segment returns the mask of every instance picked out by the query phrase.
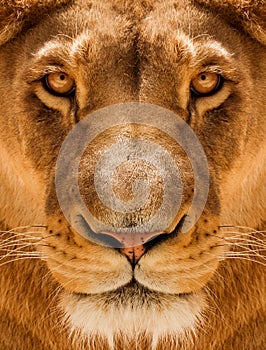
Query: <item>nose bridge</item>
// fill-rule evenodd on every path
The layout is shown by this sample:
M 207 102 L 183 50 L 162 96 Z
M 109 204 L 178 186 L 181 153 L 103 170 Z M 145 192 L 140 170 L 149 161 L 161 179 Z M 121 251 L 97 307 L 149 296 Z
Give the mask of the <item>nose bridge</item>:
M 157 128 L 151 125 L 145 124 L 145 120 L 140 123 L 132 123 L 131 117 L 127 120 L 125 116 L 126 111 L 133 106 L 127 105 L 123 106 L 114 106 L 110 108 L 106 126 L 102 123 L 103 131 L 98 133 L 87 146 L 80 162 L 80 169 L 79 182 L 81 198 L 91 214 L 85 218 L 95 232 L 108 234 L 120 242 L 124 243 L 128 246 L 133 246 L 145 243 L 146 241 L 163 232 L 168 232 L 170 227 L 176 216 L 182 200 L 182 183 L 176 163 L 178 157 L 174 150 L 174 145 L 169 145 L 171 138 Z M 149 104 L 136 109 L 133 114 L 138 113 L 141 121 L 146 108 L 150 108 Z M 114 123 L 119 123 L 119 115 L 122 115 L 122 124 L 112 126 L 114 117 Z M 154 113 L 151 113 L 151 118 L 154 118 Z
M 114 104 L 136 101 L 139 101 L 140 76 L 139 59 L 136 30 L 131 28 L 132 24 L 128 23 L 119 28 L 115 28 L 112 33 L 108 33 L 108 40 L 100 40 L 95 43 L 90 44 L 93 51 L 93 46 L 98 45 L 97 50 L 97 57 L 90 61 L 87 56 L 83 61 L 81 66 L 79 75 L 82 82 L 83 88 L 77 90 L 78 110 L 78 120 L 82 119 L 89 113 L 97 109 Z
M 178 72 L 173 67 L 173 63 L 169 57 L 173 57 L 173 52 L 167 52 L 167 45 L 162 45 L 161 40 L 152 37 L 151 30 L 146 28 L 143 22 L 144 9 L 136 12 L 136 6 L 132 4 L 132 10 L 135 16 L 129 16 L 127 12 L 125 23 L 121 23 L 120 19 L 118 20 L 119 24 L 112 23 L 113 29 L 108 35 L 107 41 L 100 37 L 96 43 L 89 43 L 92 47 L 89 51 L 93 51 L 97 52 L 97 59 L 94 63 L 88 60 L 80 74 L 85 88 L 77 91 L 79 102 L 78 119 L 81 119 L 92 111 L 112 104 L 136 101 L 151 103 L 163 106 L 167 108 L 175 110 L 179 108 L 176 103 L 177 93 L 177 80 Z M 94 48 L 97 44 L 100 47 Z

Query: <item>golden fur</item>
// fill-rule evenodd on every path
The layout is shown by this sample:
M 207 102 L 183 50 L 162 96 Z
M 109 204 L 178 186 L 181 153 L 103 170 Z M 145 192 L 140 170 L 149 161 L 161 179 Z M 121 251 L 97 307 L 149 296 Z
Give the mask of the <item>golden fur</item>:
M 233 0 L 182 0 L 106 1 L 66 0 L 58 1 L 3 0 L 0 9 L 0 196 L 1 250 L 0 347 L 6 350 L 126 349 L 239 350 L 264 350 L 266 305 L 265 286 L 265 182 L 266 169 L 265 76 L 265 5 L 263 1 Z M 79 236 L 65 219 L 57 202 L 54 185 L 55 164 L 61 144 L 76 122 L 91 112 L 111 104 L 138 101 L 156 104 L 174 111 L 187 121 L 203 145 L 208 160 L 210 175 L 210 191 L 206 206 L 198 222 L 187 234 L 171 236 L 148 249 L 133 270 L 130 262 L 118 250 L 98 245 Z M 213 72 L 225 75 L 226 81 L 221 90 L 209 97 L 190 99 L 189 82 L 207 66 Z M 52 95 L 43 88 L 41 78 L 59 67 L 75 79 L 77 88 L 75 100 Z M 179 161 L 185 172 L 183 180 L 188 189 L 184 196 L 179 220 L 186 213 L 191 201 L 192 179 L 189 164 Z M 167 144 L 167 148 L 178 159 L 183 157 L 182 151 L 150 130 L 134 130 L 136 135 Z M 86 151 L 81 164 L 81 193 L 91 206 L 86 180 L 92 166 L 86 163 Z M 108 134 L 95 142 L 95 153 L 114 136 Z M 105 216 L 99 213 L 106 222 L 116 219 L 111 216 Z M 133 130 L 117 130 L 122 135 Z

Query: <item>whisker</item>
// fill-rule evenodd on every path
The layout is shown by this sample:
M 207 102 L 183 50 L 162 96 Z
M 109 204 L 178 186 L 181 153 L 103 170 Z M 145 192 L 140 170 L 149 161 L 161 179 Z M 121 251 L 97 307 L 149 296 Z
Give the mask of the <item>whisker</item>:
M 219 238 L 231 241 L 229 240 L 244 240 L 248 242 L 256 242 L 262 244 L 266 244 L 264 239 L 260 239 L 260 238 L 249 235 L 233 235 L 231 236 L 227 236 L 221 237 Z
M 244 246 L 250 246 L 250 249 L 253 250 L 252 246 L 253 247 L 261 247 L 262 249 L 266 248 L 266 244 L 264 241 L 260 240 L 252 239 L 255 237 L 250 236 L 249 239 L 245 238 L 241 237 L 243 236 L 237 237 L 234 236 L 230 237 L 221 237 L 213 234 L 209 234 L 212 236 L 220 239 L 226 242 L 226 245 L 237 246 L 241 247 Z
M 262 259 L 262 260 L 266 260 L 266 256 L 265 258 L 264 256 L 259 254 L 255 252 L 245 251 L 227 251 L 229 252 L 225 252 L 226 256 L 247 256 L 258 257 Z
M 4 234 L 3 233 L 0 237 L 2 237 L 5 239 L 9 239 L 13 237 L 35 237 L 31 235 L 38 234 L 43 234 L 39 231 L 29 231 L 27 232 L 6 232 L 6 235 Z M 9 236 L 6 238 L 4 238 L 8 233 Z
M 246 226 L 234 225 L 220 225 L 217 227 L 222 228 L 235 228 L 248 231 L 248 232 L 255 233 L 265 233 L 266 231 L 262 230 L 257 230 L 251 227 Z
M 72 258 L 71 258 L 67 260 L 53 268 L 54 272 L 57 268 L 58 269 L 62 267 L 68 263 L 68 262 L 72 260 Z M 55 252 L 53 254 L 49 254 L 49 257 L 50 259 L 55 257 L 63 253 L 60 252 L 62 251 L 59 251 Z M 51 273 L 49 270 L 42 278 L 43 281 L 47 280 L 51 275 Z
M 43 256 L 39 254 L 25 254 L 21 252 L 14 254 L 12 254 L 5 258 L 9 258 L 9 259 L 12 258 L 19 257 L 24 258 L 22 257 L 28 258 L 33 257 L 37 257 L 41 258 Z M 4 258 L 2 259 L 0 260 L 4 260 Z
M 26 254 L 26 253 L 25 251 L 15 250 L 11 250 L 9 251 L 5 254 L 1 256 L 0 261 L 5 259 L 15 254 L 19 255 L 20 253 L 20 252 Z M 30 253 L 29 251 L 28 253 Z M 18 252 L 19 254 L 17 254 Z
M 254 239 L 262 239 L 266 237 L 266 235 L 264 233 L 258 232 L 248 232 L 230 231 L 226 231 L 222 233 L 226 236 L 223 237 L 240 237 L 240 236 L 253 238 Z M 259 236 L 262 236 L 262 238 L 259 238 Z M 230 234 L 233 236 L 228 236 Z
M 251 246 L 255 246 L 255 245 L 263 247 L 266 247 L 266 242 L 265 242 L 262 240 L 253 239 L 242 237 L 232 237 L 228 238 L 225 238 L 223 239 L 229 243 L 235 244 L 236 242 L 240 242 L 244 244 L 249 244 Z
M 35 227 L 40 228 L 47 228 L 47 226 L 39 224 L 35 224 L 37 225 L 20 226 L 13 228 L 9 230 L 0 230 L 0 233 L 13 233 L 17 231 L 22 230 L 33 228 Z
M 2 241 L 0 241 L 0 250 L 4 248 L 12 247 L 13 246 L 15 247 L 19 245 L 22 246 L 22 245 L 29 246 L 41 246 L 40 242 L 45 241 L 45 239 L 49 238 L 56 235 L 56 234 L 50 235 L 52 234 L 46 235 L 48 236 L 36 237 L 32 236 L 26 237 L 24 237 L 24 234 L 19 235 L 19 239 L 15 237 L 9 237 L 9 238 Z
M 35 256 L 31 257 L 32 256 L 28 257 L 23 257 L 21 258 L 19 257 L 15 259 L 9 260 L 0 264 L 0 268 L 1 267 L 8 264 L 19 261 L 20 260 L 34 259 L 43 260 L 43 257 L 39 257 Z
M 218 310 L 220 314 L 220 319 L 221 321 L 226 323 L 227 322 L 225 317 L 218 303 L 219 300 L 217 296 L 213 290 L 209 287 L 206 285 L 204 288 L 204 290 L 212 303 L 214 304 L 214 307 L 213 307 L 210 305 L 208 305 L 208 313 L 210 312 L 216 317 L 217 317 L 217 313 L 214 311 Z M 217 300 L 217 301 L 215 300 L 216 298 Z M 220 277 L 219 275 L 218 277 Z
M 21 238 L 21 239 L 14 240 L 16 239 L 10 240 L 5 240 L 4 242 L 0 242 L 0 248 L 9 247 L 7 246 L 13 247 L 11 246 L 21 245 L 27 243 L 30 245 L 34 245 L 38 243 L 43 240 L 40 238 L 36 239 L 32 238 Z
M 217 246 L 233 247 L 237 247 L 251 251 L 251 252 L 256 251 L 262 252 L 266 250 L 266 246 L 264 245 L 251 243 L 249 242 L 241 242 L 243 241 L 237 242 L 232 242 L 228 241 L 227 243 L 225 240 L 224 244 L 219 244 L 215 246 L 219 247 Z
M 221 259 L 236 259 L 240 260 L 249 261 L 254 263 L 259 264 L 263 266 L 266 266 L 266 264 L 254 259 L 249 258 L 244 256 L 223 256 L 225 257 L 221 257 Z

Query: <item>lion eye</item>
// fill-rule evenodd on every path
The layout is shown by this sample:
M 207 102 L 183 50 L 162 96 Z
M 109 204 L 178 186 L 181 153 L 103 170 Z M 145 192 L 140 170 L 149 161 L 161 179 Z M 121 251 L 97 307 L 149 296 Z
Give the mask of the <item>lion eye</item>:
M 56 73 L 51 73 L 46 75 L 43 82 L 45 89 L 49 91 L 51 93 L 57 96 L 69 96 L 75 89 L 75 82 L 73 78 L 72 78 L 67 74 L 63 72 L 54 72 Z
M 213 94 L 219 90 L 221 88 L 222 84 L 222 79 L 220 75 L 215 73 L 205 72 L 197 75 L 191 82 L 191 91 L 197 95 L 198 96 L 208 96 Z

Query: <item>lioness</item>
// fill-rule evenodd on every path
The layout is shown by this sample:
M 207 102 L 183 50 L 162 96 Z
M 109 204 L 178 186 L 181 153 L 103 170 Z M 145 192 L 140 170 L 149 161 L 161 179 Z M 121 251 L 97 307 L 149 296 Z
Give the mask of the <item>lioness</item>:
M 69 0 L 2 0 L 0 11 L 0 147 L 1 292 L 0 347 L 5 350 L 52 349 L 111 349 L 256 350 L 265 348 L 265 316 L 266 308 L 265 285 L 265 170 L 266 151 L 265 94 L 265 2 L 261 0 L 135 0 L 131 1 Z M 84 127 L 91 136 L 91 141 L 80 147 Z M 78 175 L 75 184 L 66 182 L 73 172 Z M 70 140 L 79 125 L 83 126 L 80 136 Z M 75 171 L 68 159 L 77 160 L 78 151 L 80 158 Z M 187 129 L 190 136 L 181 140 Z M 116 209 L 109 208 L 119 199 Z M 123 113 L 130 115 L 122 123 Z M 168 192 L 167 206 L 162 206 Z

